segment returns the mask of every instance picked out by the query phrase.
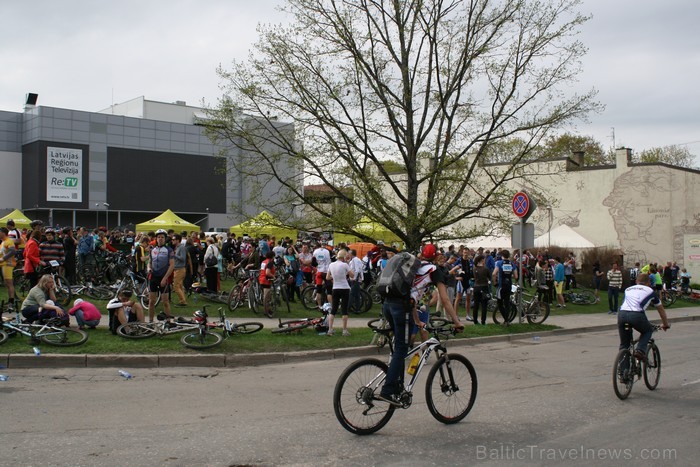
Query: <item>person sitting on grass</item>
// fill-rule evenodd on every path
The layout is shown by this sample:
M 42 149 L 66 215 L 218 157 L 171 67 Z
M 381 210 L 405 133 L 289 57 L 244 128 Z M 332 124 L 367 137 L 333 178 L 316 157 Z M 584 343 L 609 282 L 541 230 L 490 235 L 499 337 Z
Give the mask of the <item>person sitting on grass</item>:
M 140 303 L 131 299 L 133 293 L 129 290 L 121 290 L 117 297 L 110 300 L 107 306 L 109 317 L 109 321 L 110 331 L 116 335 L 116 330 L 119 326 L 127 323 L 136 321 L 143 322 L 144 318 L 143 308 Z
M 79 329 L 83 330 L 86 326 L 93 330 L 100 323 L 101 313 L 95 305 L 80 298 L 77 298 L 74 302 L 73 307 L 68 312 L 69 315 L 74 315 L 78 324 Z

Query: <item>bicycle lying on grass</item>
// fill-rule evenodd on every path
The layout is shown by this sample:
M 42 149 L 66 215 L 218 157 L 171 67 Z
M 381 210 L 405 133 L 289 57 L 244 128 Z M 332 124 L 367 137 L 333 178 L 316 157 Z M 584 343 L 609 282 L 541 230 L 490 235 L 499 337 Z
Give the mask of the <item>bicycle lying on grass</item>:
M 410 350 L 406 356 L 408 363 L 414 355 L 420 355 L 420 359 L 410 380 L 405 386 L 396 405 L 378 398 L 386 377 L 388 366 L 386 362 L 373 358 L 365 358 L 354 362 L 343 371 L 336 384 L 333 396 L 334 411 L 339 422 L 346 430 L 359 435 L 373 434 L 387 424 L 397 407 L 406 409 L 411 406 L 413 399 L 412 391 L 432 352 L 436 354 L 437 360 L 430 369 L 426 380 L 425 395 L 427 405 L 430 412 L 438 421 L 447 424 L 457 423 L 467 416 L 475 402 L 478 384 L 475 369 L 469 360 L 461 354 L 449 353 L 441 340 L 455 334 L 453 327 L 433 327 L 425 327 L 433 336 Z M 375 330 L 388 336 L 391 330 Z M 393 353 L 393 344 L 390 340 L 390 347 Z
M 626 399 L 631 392 L 634 382 L 642 377 L 642 369 L 645 384 L 649 390 L 654 390 L 659 383 L 661 371 L 661 359 L 659 350 L 652 337 L 647 347 L 646 357 L 645 361 L 638 360 L 634 355 L 636 345 L 639 340 L 632 340 L 629 347 L 625 349 L 621 349 L 616 356 L 613 368 L 613 385 L 614 391 L 617 397 L 622 400 Z M 628 322 L 625 326 L 625 331 L 633 332 Z M 652 325 L 654 333 L 662 327 L 657 325 Z
M 223 307 L 219 307 L 220 321 L 216 322 L 208 322 L 206 311 L 206 307 L 202 307 L 203 309 L 195 312 L 193 322 L 198 325 L 197 329 L 189 333 L 182 336 L 181 343 L 189 348 L 198 349 L 212 348 L 218 345 L 224 340 L 233 335 L 239 335 L 252 334 L 263 329 L 263 324 L 258 322 L 253 322 L 235 323 L 226 319 Z M 217 328 L 222 330 L 221 335 L 210 331 Z
M 283 321 L 279 318 L 278 323 L 278 328 L 272 330 L 272 334 L 282 334 L 287 333 L 287 334 L 295 332 L 297 333 L 307 328 L 312 327 L 318 332 L 328 332 L 328 327 L 327 322 L 330 309 L 330 304 L 327 303 L 319 310 L 323 316 L 319 317 L 302 318 Z
M 578 290 L 570 289 L 562 292 L 565 302 L 571 303 L 577 305 L 591 305 L 596 303 L 596 299 L 595 295 L 593 291 L 588 289 L 582 289 Z
M 88 335 L 86 331 L 62 327 L 60 318 L 51 318 L 38 323 L 24 323 L 21 319 L 21 313 L 17 312 L 15 318 L 6 317 L 2 317 L 2 322 L 0 326 L 0 344 L 4 343 L 8 338 L 18 335 L 23 335 L 30 338 L 30 344 L 35 344 L 42 342 L 50 345 L 61 346 L 76 346 L 85 343 L 88 339 Z M 5 310 L 5 305 L 3 301 L 0 305 L 0 316 Z

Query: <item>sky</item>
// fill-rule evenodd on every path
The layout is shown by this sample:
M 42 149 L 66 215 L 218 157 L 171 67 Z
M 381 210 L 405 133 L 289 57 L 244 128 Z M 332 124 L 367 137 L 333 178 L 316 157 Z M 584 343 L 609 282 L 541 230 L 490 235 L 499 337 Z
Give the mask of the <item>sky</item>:
M 0 110 L 21 112 L 28 92 L 39 94 L 38 105 L 90 111 L 98 111 L 137 97 L 166 102 L 185 101 L 190 105 L 215 104 L 221 93 L 216 68 L 220 65 L 227 67 L 234 59 L 244 61 L 257 37 L 257 24 L 284 22 L 286 17 L 275 8 L 284 0 L 122 0 L 118 2 L 93 0 L 0 0 Z M 626 146 L 637 152 L 647 148 L 671 145 L 685 145 L 695 157 L 695 165 L 700 167 L 700 34 L 697 30 L 700 7 L 698 0 L 583 0 L 579 11 L 593 16 L 582 28 L 580 38 L 589 50 L 583 61 L 583 70 L 572 89 L 583 92 L 594 88 L 606 110 L 569 129 L 572 133 L 595 137 L 605 148 Z

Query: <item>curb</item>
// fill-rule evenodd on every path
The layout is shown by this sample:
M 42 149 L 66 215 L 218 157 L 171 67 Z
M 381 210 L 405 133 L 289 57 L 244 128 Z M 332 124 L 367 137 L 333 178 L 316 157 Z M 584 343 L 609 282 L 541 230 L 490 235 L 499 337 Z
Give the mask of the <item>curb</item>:
M 291 364 L 312 361 L 321 361 L 357 357 L 388 355 L 388 346 L 381 349 L 375 346 L 354 347 L 322 350 L 276 353 L 226 354 L 200 354 L 188 355 L 180 354 L 146 355 L 122 354 L 98 355 L 81 354 L 75 355 L 45 354 L 38 357 L 31 354 L 0 354 L 0 362 L 7 368 L 71 368 L 94 367 L 155 368 L 178 367 L 222 367 L 235 368 L 273 364 Z M 450 347 L 472 347 L 489 343 L 521 341 L 535 337 L 566 335 L 607 331 L 617 329 L 616 323 L 578 328 L 564 328 L 549 331 L 499 335 L 455 340 L 451 342 Z M 668 318 L 669 323 L 700 321 L 700 315 Z M 652 323 L 660 323 L 660 320 L 651 320 Z

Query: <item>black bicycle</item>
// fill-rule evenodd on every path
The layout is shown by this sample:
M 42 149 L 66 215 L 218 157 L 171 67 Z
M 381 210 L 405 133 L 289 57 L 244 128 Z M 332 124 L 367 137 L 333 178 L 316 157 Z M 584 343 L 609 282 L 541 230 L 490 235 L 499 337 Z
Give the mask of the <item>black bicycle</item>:
M 635 350 L 635 346 L 639 340 L 632 340 L 628 348 L 620 350 L 616 357 L 613 368 L 613 385 L 614 391 L 617 397 L 622 400 L 626 399 L 631 392 L 635 379 L 639 379 L 643 377 L 645 384 L 649 390 L 654 390 L 657 386 L 659 382 L 661 373 L 661 359 L 659 349 L 652 337 L 647 347 L 646 357 L 645 361 L 641 361 L 634 356 Z M 628 323 L 625 324 L 625 331 L 632 332 L 631 325 Z M 653 325 L 654 332 L 658 331 L 661 327 L 657 325 Z

